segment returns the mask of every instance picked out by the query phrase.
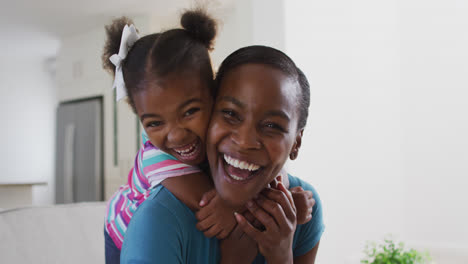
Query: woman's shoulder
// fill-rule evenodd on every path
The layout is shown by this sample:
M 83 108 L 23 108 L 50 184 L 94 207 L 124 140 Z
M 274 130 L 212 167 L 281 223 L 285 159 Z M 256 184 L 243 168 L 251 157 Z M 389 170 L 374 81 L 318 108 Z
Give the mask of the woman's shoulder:
M 196 219 L 192 211 L 184 204 L 179 200 L 167 189 L 164 186 L 160 185 L 153 189 L 152 189 L 148 197 L 135 211 L 129 224 L 127 232 L 127 236 L 131 234 L 129 233 L 140 234 L 144 233 L 148 235 L 160 235 L 185 236 L 186 232 L 190 232 L 190 227 Z
M 314 215 L 318 214 L 317 217 L 319 217 L 321 222 L 322 214 L 322 202 L 318 193 L 314 187 L 309 183 L 297 177 L 288 174 L 289 184 L 290 188 L 298 187 L 302 187 L 305 190 L 310 191 L 313 193 L 313 197 L 315 201 L 315 205 L 313 207 L 313 213 Z
M 321 236 L 324 231 L 325 227 L 323 220 L 323 212 L 322 203 L 320 198 L 317 192 L 313 186 L 307 182 L 297 177 L 292 176 L 288 174 L 290 183 L 290 188 L 301 186 L 304 190 L 308 190 L 313 193 L 313 197 L 315 201 L 312 212 L 312 218 L 309 222 L 302 225 L 298 225 L 294 236 L 293 245 L 293 252 L 295 257 L 303 255 L 313 249 L 320 240 Z
M 150 260 L 164 256 L 169 259 L 171 253 L 180 251 L 181 247 L 183 241 L 187 241 L 192 228 L 195 217 L 192 212 L 167 189 L 160 185 L 152 190 L 151 194 L 148 197 L 138 208 L 135 212 L 129 224 L 125 237 L 122 249 L 121 259 L 128 261 L 139 260 Z
M 307 190 L 312 191 L 312 192 L 314 195 L 318 194 L 315 188 L 309 183 L 297 177 L 288 174 L 289 184 L 290 187 L 289 188 L 297 187 L 301 187 L 305 190 Z
M 158 186 L 151 190 L 147 198 L 139 207 L 136 211 L 134 217 L 140 214 L 147 215 L 147 214 L 155 216 L 162 214 L 166 218 L 172 218 L 181 224 L 183 224 L 189 220 L 193 220 L 195 216 L 191 210 L 183 203 L 178 199 L 166 188 L 162 185 L 158 185 Z

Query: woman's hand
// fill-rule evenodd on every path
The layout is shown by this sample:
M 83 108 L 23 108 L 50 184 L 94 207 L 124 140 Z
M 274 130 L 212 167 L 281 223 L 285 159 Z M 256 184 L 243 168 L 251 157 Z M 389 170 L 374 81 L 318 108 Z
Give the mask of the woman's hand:
M 313 193 L 310 191 L 305 191 L 302 187 L 298 186 L 288 190 L 291 192 L 295 207 L 296 207 L 297 217 L 297 224 L 304 224 L 312 219 L 312 215 L 313 207 L 315 204 L 315 199 L 313 199 Z M 286 188 L 289 186 L 289 182 L 288 177 L 286 173 L 284 169 L 280 172 L 283 174 L 278 176 L 271 182 L 270 181 L 269 187 L 277 189 L 278 183 L 281 181 Z M 282 176 L 286 174 L 286 177 Z
M 241 227 L 237 225 L 227 238 L 220 241 L 221 257 L 220 263 L 223 264 L 236 263 L 234 264 L 243 263 L 252 263 L 257 255 L 258 254 L 258 250 L 256 242 L 252 238 L 245 234 Z M 256 223 L 255 217 L 247 211 L 243 214 L 249 221 Z
M 259 194 L 258 198 L 247 203 L 247 208 L 264 227 L 262 231 L 256 228 L 242 215 L 236 213 L 236 219 L 239 225 L 245 233 L 253 239 L 257 243 L 259 252 L 266 258 L 267 262 L 271 264 L 276 263 L 293 263 L 293 257 L 292 248 L 293 238 L 297 223 L 296 220 L 296 210 L 293 199 L 290 192 L 285 188 L 283 184 L 279 182 L 276 189 L 270 188 L 266 188 Z

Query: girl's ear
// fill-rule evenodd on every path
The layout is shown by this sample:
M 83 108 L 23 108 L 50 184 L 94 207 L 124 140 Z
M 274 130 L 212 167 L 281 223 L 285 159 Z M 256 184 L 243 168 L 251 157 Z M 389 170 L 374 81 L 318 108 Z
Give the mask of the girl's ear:
M 300 129 L 302 130 L 298 131 L 297 135 L 289 156 L 291 160 L 293 160 L 297 158 L 300 146 L 301 146 L 303 133 L 304 129 Z

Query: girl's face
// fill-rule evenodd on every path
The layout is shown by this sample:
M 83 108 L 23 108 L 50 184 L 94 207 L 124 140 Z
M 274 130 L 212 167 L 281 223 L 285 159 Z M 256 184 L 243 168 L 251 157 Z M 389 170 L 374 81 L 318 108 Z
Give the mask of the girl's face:
M 164 79 L 149 83 L 147 88 L 140 92 L 134 95 L 135 108 L 142 124 L 152 144 L 163 151 L 172 155 L 184 163 L 192 165 L 197 165 L 204 161 L 206 153 L 205 142 L 207 128 L 210 118 L 213 101 L 212 96 L 206 82 L 201 79 L 198 72 L 194 73 L 176 74 L 170 75 Z
M 209 163 L 216 189 L 221 197 L 232 206 L 242 206 L 251 199 L 270 183 L 279 173 L 289 155 L 293 151 L 297 151 L 301 143 L 302 131 L 297 129 L 298 121 L 297 99 L 299 90 L 296 82 L 280 71 L 269 66 L 260 64 L 246 64 L 237 67 L 227 73 L 221 83 L 214 107 L 207 140 L 207 152 Z

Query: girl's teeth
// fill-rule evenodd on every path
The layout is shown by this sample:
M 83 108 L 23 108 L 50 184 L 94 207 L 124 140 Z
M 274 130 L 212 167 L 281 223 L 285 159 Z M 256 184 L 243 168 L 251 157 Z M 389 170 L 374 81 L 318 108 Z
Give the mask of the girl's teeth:
M 261 167 L 258 165 L 249 163 L 244 161 L 240 161 L 224 154 L 224 158 L 227 163 L 232 166 L 237 168 L 245 170 L 254 171 L 258 170 Z M 232 178 L 236 179 L 235 177 Z M 238 180 L 241 179 L 240 177 Z
M 197 143 L 196 141 L 195 143 L 191 144 L 188 148 L 181 150 L 174 150 L 178 153 L 182 155 L 193 151 L 194 150 Z

